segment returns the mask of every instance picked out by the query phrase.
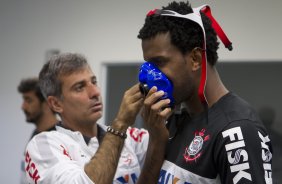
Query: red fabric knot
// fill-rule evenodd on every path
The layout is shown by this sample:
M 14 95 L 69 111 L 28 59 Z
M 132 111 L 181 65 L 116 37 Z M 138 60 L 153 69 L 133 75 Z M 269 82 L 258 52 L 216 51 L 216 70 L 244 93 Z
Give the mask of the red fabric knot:
M 150 10 L 147 14 L 147 16 L 151 16 L 154 15 L 157 10 L 158 9 L 153 9 L 155 10 Z

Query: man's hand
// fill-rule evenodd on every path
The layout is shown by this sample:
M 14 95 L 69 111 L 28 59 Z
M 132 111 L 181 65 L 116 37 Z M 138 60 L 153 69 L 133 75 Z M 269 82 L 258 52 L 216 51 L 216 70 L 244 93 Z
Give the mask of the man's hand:
M 164 95 L 164 91 L 157 91 L 157 89 L 154 85 L 150 90 L 144 102 L 144 108 L 142 112 L 142 117 L 144 121 L 145 125 L 148 130 L 150 134 L 150 138 L 152 138 L 152 140 L 158 140 L 156 141 L 166 142 L 168 138 L 169 134 L 169 133 L 165 125 L 166 121 L 171 114 L 172 114 L 172 109 L 169 107 L 170 101 L 169 99 L 158 100 Z
M 144 99 L 142 94 L 139 89 L 139 84 L 136 84 L 133 86 L 125 92 L 116 118 L 111 126 L 116 127 L 116 125 L 118 129 L 121 129 L 126 130 L 128 126 L 129 126 L 133 125 L 136 119 L 136 117 L 140 110 L 143 104 Z
M 146 97 L 144 104 L 144 108 L 142 112 L 142 116 L 146 127 L 148 130 L 150 135 L 148 148 L 146 156 L 145 163 L 138 180 L 138 184 L 146 183 L 149 184 L 153 184 L 158 183 L 158 180 L 161 167 L 163 163 L 164 159 L 165 150 L 169 135 L 169 133 L 165 125 L 168 118 L 172 113 L 172 109 L 169 107 L 170 101 L 169 99 L 160 100 L 164 93 L 163 91 L 157 91 L 157 87 L 152 87 Z
M 108 184 L 113 183 L 114 177 L 117 168 L 119 157 L 120 159 L 120 154 L 124 144 L 124 138 L 118 136 L 111 133 L 106 133 L 101 144 L 100 145 L 96 153 L 92 158 L 90 162 L 85 165 L 85 171 L 91 180 L 97 184 Z M 115 130 L 121 132 L 126 132 L 127 128 L 135 122 L 136 117 L 142 106 L 144 100 L 143 96 L 139 90 L 139 86 L 140 85 L 136 84 L 124 93 L 123 99 L 121 103 L 119 111 L 116 117 L 111 126 Z

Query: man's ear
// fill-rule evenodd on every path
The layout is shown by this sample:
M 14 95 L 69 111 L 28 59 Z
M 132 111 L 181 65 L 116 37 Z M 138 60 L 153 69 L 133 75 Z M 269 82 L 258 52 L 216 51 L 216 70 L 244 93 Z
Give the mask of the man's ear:
M 191 66 L 192 64 L 192 71 L 196 71 L 200 69 L 202 65 L 202 51 L 203 53 L 202 49 L 201 49 L 197 47 L 195 48 L 190 52 L 190 56 L 192 59 Z
M 48 96 L 47 101 L 51 109 L 57 113 L 58 113 L 60 114 L 63 110 L 60 100 L 56 97 L 54 96 Z

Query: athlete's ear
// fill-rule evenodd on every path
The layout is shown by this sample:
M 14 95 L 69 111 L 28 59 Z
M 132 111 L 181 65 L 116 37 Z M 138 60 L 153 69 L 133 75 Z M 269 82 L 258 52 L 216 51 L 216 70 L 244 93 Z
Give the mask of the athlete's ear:
M 47 101 L 50 108 L 57 113 L 58 113 L 60 114 L 63 110 L 61 102 L 61 100 L 54 96 L 48 96 Z
M 197 47 L 196 47 L 190 52 L 190 56 L 192 59 L 191 65 L 192 71 L 196 71 L 200 69 L 202 64 L 202 54 L 203 50 L 201 48 Z

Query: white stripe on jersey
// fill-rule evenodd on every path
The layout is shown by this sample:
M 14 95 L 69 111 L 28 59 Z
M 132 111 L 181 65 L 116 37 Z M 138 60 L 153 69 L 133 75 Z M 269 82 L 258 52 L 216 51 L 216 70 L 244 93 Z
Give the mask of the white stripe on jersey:
M 164 184 L 164 183 L 168 184 L 172 183 L 187 184 L 220 184 L 220 180 L 218 175 L 217 178 L 212 179 L 203 177 L 186 170 L 178 166 L 173 163 L 166 160 L 163 165 L 162 168 L 159 179 L 159 184 Z

